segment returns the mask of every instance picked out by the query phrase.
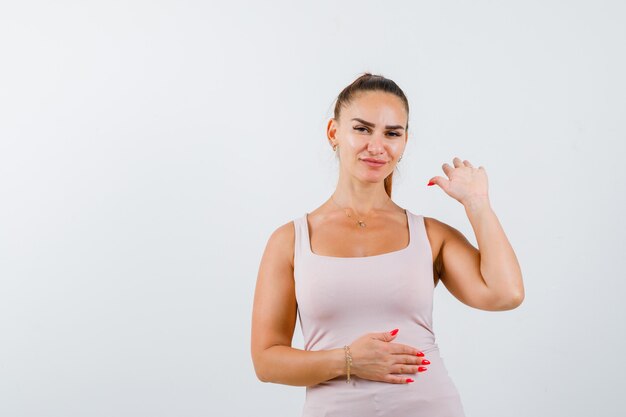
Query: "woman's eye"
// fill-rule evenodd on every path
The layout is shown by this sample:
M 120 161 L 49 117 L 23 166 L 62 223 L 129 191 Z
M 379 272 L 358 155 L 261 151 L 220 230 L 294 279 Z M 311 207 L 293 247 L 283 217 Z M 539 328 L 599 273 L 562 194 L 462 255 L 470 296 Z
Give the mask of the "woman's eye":
M 369 131 L 369 128 L 361 126 L 357 126 L 352 129 L 359 131 L 360 132 L 365 132 Z M 396 137 L 401 136 L 398 132 L 394 131 L 391 131 L 387 133 L 389 134 Z

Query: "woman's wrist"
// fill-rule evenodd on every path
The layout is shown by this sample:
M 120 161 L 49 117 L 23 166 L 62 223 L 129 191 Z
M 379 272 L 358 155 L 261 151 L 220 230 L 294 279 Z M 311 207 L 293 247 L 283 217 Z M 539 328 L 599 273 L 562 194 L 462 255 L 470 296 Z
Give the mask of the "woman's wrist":
M 330 369 L 331 373 L 331 379 L 336 378 L 342 376 L 346 376 L 346 366 L 345 351 L 343 347 L 341 348 L 333 349 L 328 352 L 331 354 L 331 365 Z
M 349 345 L 345 345 L 344 348 L 344 352 L 346 371 L 346 382 L 349 383 L 351 382 L 351 373 L 352 361 L 352 357 Z

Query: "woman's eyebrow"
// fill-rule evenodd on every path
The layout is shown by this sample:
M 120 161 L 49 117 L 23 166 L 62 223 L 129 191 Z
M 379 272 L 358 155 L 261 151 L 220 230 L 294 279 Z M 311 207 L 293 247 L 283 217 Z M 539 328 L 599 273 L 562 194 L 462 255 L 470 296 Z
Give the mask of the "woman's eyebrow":
M 359 118 L 354 118 L 351 120 L 356 121 L 357 121 L 370 127 L 375 127 L 375 124 L 364 120 Z M 404 127 L 400 125 L 388 125 L 384 127 L 387 129 L 400 129 L 404 130 Z

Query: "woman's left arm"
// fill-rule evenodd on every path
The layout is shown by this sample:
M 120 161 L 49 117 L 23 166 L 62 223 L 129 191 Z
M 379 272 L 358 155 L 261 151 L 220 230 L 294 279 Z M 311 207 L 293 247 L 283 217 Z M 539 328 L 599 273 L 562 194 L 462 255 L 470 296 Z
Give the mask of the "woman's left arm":
M 483 167 L 475 168 L 467 160 L 462 162 L 459 158 L 454 158 L 454 169 L 445 163 L 442 168 L 449 178 L 435 177 L 431 181 L 439 185 L 447 193 L 462 203 L 474 231 L 479 248 L 477 249 L 457 230 L 441 222 L 437 222 L 444 236 L 440 254 L 442 263 L 441 280 L 449 291 L 457 298 L 466 304 L 479 309 L 491 311 L 499 311 L 513 309 L 520 305 L 524 298 L 524 290 L 521 269 L 514 251 L 490 203 L 487 191 L 487 177 Z

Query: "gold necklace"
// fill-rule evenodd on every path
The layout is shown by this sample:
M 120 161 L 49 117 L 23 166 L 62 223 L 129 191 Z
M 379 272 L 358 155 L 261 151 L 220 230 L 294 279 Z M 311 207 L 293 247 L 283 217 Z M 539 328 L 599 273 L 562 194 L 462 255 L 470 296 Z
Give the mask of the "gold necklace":
M 333 195 L 331 195 L 331 199 L 336 206 L 342 209 L 343 209 L 345 214 L 350 218 L 352 217 L 352 215 L 348 213 L 348 209 L 344 208 L 341 207 L 334 199 Z M 356 222 L 356 224 L 362 228 L 366 227 L 366 223 L 362 220 L 357 219 Z M 391 201 L 391 199 L 390 197 L 387 201 L 387 202 Z M 352 209 L 352 210 L 356 212 L 356 210 Z M 360 214 L 359 217 L 361 217 Z

